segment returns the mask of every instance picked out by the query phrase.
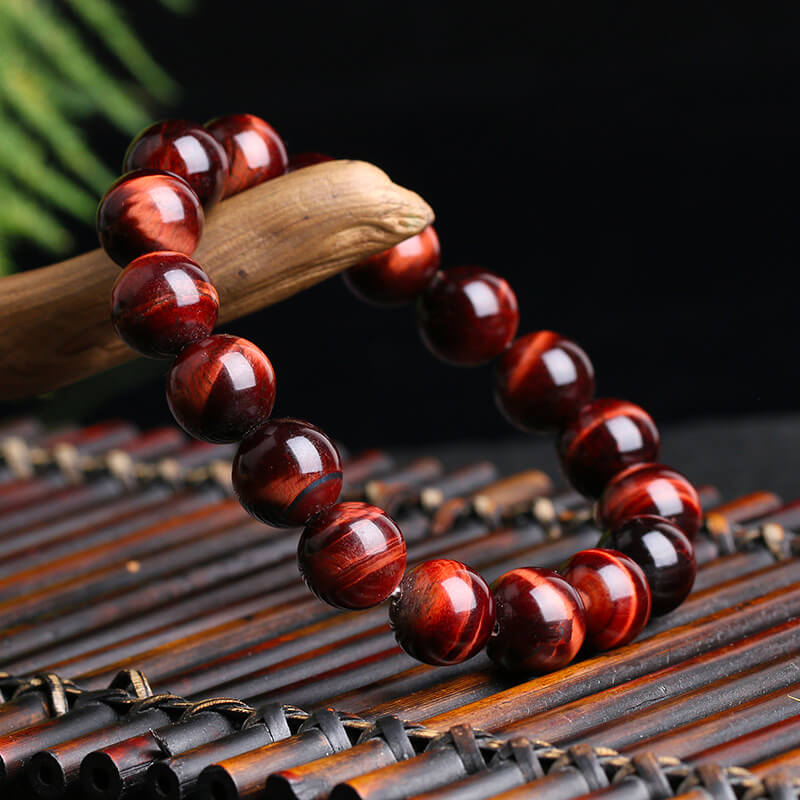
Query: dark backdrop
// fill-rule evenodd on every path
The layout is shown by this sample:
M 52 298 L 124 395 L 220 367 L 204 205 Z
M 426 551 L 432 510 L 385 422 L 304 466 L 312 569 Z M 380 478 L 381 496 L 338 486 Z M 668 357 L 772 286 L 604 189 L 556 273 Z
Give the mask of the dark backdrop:
M 520 297 L 521 331 L 554 328 L 582 342 L 596 365 L 599 393 L 625 397 L 646 406 L 660 423 L 694 417 L 795 410 L 797 403 L 796 291 L 792 282 L 797 262 L 800 4 L 719 4 L 577 3 L 488 3 L 472 14 L 462 4 L 353 2 L 345 3 L 205 2 L 191 18 L 178 20 L 150 1 L 126 4 L 131 20 L 154 54 L 184 86 L 182 103 L 161 113 L 200 119 L 240 109 L 259 114 L 276 126 L 292 151 L 315 150 L 372 161 L 426 198 L 435 209 L 445 264 L 480 263 L 507 277 Z M 273 360 L 278 376 L 277 414 L 308 417 L 353 447 L 494 436 L 508 431 L 490 400 L 488 369 L 458 370 L 439 364 L 423 349 L 415 330 L 413 310 L 375 311 L 352 298 L 337 278 L 227 328 L 255 340 Z M 93 416 L 124 415 L 149 424 L 169 419 L 160 388 L 164 365 L 129 367 L 116 382 L 117 396 L 92 389 L 68 395 Z M 99 127 L 88 132 L 102 156 L 120 159 L 126 143 L 115 133 Z

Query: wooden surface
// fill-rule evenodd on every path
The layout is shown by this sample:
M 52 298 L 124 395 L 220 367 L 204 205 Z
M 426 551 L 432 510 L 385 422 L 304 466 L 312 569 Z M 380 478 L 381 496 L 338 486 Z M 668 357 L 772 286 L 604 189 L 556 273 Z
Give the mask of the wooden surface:
M 267 182 L 227 200 L 210 213 L 202 242 L 193 257 L 206 268 L 220 293 L 220 323 L 224 323 L 281 300 L 415 234 L 433 221 L 433 211 L 418 195 L 392 183 L 383 171 L 362 161 L 335 161 L 309 167 Z M 109 319 L 109 293 L 120 269 L 99 249 L 47 267 L 10 276 L 0 281 L 0 372 L 3 376 L 0 399 L 10 400 L 52 390 L 136 356 L 116 336 Z

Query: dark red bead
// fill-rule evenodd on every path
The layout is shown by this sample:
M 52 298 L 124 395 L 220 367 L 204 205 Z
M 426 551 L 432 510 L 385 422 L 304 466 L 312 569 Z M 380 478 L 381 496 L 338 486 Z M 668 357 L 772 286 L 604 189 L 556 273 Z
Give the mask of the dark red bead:
M 608 398 L 600 398 L 581 408 L 577 415 L 563 430 L 558 439 L 558 450 L 562 466 L 568 479 L 575 489 L 588 497 L 597 498 L 611 479 L 626 468 L 639 463 L 657 461 L 660 441 L 658 431 L 651 417 L 641 407 L 625 401 Z
M 298 544 L 298 563 L 301 575 L 312 592 L 320 599 L 336 607 L 346 609 L 365 609 L 381 603 L 395 590 L 402 578 L 406 563 L 406 545 L 399 526 L 380 508 L 361 502 L 345 502 L 333 506 L 313 517 L 303 531 Z
M 414 658 L 431 665 L 448 665 L 463 662 L 481 651 L 492 633 L 495 622 L 495 605 L 490 588 L 479 574 L 463 563 L 448 559 L 434 559 L 417 565 L 408 571 L 400 584 L 399 593 L 393 597 L 390 608 L 390 623 L 400 646 Z
M 224 194 L 227 197 L 268 180 L 286 173 L 288 165 L 287 151 L 282 140 L 272 126 L 259 117 L 249 114 L 234 114 L 216 118 L 205 123 L 205 127 L 222 146 L 228 158 L 228 172 Z
M 593 367 L 585 352 L 574 342 L 552 331 L 538 331 L 519 338 L 502 355 L 496 365 L 494 375 L 494 389 L 496 402 L 501 411 L 510 422 L 525 431 L 544 433 L 555 431 L 575 415 L 581 407 L 593 397 L 595 384 Z
M 305 152 L 294 154 L 289 157 L 288 164 L 288 172 L 292 172 L 315 164 L 328 162 L 334 160 L 332 157 L 325 154 L 314 152 Z
M 564 572 L 564 578 L 579 592 L 586 614 L 587 639 L 597 650 L 606 650 L 626 644 L 634 639 L 649 621 L 652 603 L 650 589 L 642 568 L 634 561 L 623 553 L 612 550 L 595 548 L 581 551 L 573 556 Z
M 645 463 L 633 466 L 616 475 L 607 485 L 596 507 L 597 524 L 604 530 L 614 530 L 631 518 L 644 515 L 654 515 L 665 518 L 681 529 L 690 539 L 694 539 L 702 521 L 702 510 L 697 492 L 685 477 L 671 468 L 658 464 Z
M 178 355 L 185 347 L 210 335 L 216 322 L 219 304 L 217 292 L 204 270 L 188 256 L 170 251 L 157 251 L 136 258 L 121 272 L 112 289 L 111 298 L 111 318 L 118 335 L 129 346 L 143 355 L 154 358 L 163 358 Z
M 350 290 L 361 300 L 379 305 L 401 305 L 412 301 L 429 285 L 440 264 L 440 244 L 433 226 L 429 226 L 422 232 L 382 252 L 372 256 L 343 273 L 343 280 Z
M 177 422 L 193 437 L 213 443 L 235 442 L 242 439 L 257 426 L 267 420 L 274 404 L 276 389 L 275 375 L 270 360 L 257 346 L 245 339 L 229 335 L 219 334 L 204 339 L 186 348 L 176 360 L 169 372 L 167 380 L 167 398 L 170 409 Z
M 613 546 L 636 562 L 645 574 L 652 594 L 652 616 L 666 614 L 681 604 L 691 591 L 696 576 L 697 568 L 693 545 L 684 532 L 666 520 L 656 516 L 641 516 L 628 521 L 614 531 L 611 539 Z
M 234 459 L 232 473 L 234 489 L 241 504 L 251 515 L 266 523 L 281 527 L 299 527 L 307 524 L 311 517 L 335 504 L 342 488 L 342 467 L 339 454 L 331 440 L 318 428 L 304 421 L 293 419 L 273 419 L 254 431 L 240 444 Z
M 505 280 L 479 267 L 463 266 L 437 273 L 427 291 L 418 300 L 418 322 L 422 339 L 431 352 L 444 361 L 455 365 L 474 366 L 487 362 L 501 353 L 512 342 L 518 326 L 519 316 L 516 295 Z
M 168 172 L 157 170 L 136 170 L 121 177 L 109 188 L 98 207 L 97 228 L 100 244 L 112 260 L 121 266 L 148 252 L 169 250 L 192 255 L 201 237 L 204 226 L 204 214 L 197 195 L 183 179 Z
M 183 178 L 195 192 L 204 208 L 208 209 L 220 200 L 224 189 L 228 168 L 227 154 L 217 140 L 205 128 L 191 121 L 173 119 L 154 123 L 139 133 L 131 142 L 126 152 L 123 163 L 123 172 L 143 168 L 169 171 Z
M 505 573 L 492 585 L 497 609 L 497 631 L 489 641 L 487 648 L 488 655 L 498 665 L 508 670 L 530 673 L 550 672 L 566 665 L 575 657 L 583 644 L 586 632 L 585 612 L 578 592 L 563 578 L 551 570 L 536 568 L 518 568 Z

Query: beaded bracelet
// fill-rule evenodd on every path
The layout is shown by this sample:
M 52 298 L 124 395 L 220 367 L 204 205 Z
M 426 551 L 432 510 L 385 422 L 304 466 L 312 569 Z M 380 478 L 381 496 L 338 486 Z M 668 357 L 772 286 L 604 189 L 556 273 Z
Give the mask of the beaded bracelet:
M 99 205 L 97 223 L 101 246 L 124 269 L 112 289 L 111 314 L 116 333 L 134 350 L 151 358 L 175 358 L 167 377 L 167 402 L 176 421 L 192 436 L 213 443 L 239 442 L 231 473 L 239 503 L 254 517 L 272 526 L 303 528 L 298 547 L 299 570 L 314 595 L 340 609 L 366 609 L 390 598 L 389 617 L 399 645 L 418 660 L 440 666 L 464 661 L 486 647 L 491 660 L 509 670 L 541 673 L 569 664 L 585 642 L 600 651 L 633 641 L 652 615 L 667 613 L 681 603 L 692 588 L 697 567 L 692 543 L 702 520 L 698 495 L 685 476 L 657 463 L 660 436 L 650 416 L 640 407 L 617 399 L 594 399 L 594 371 L 588 356 L 575 342 L 547 330 L 515 338 L 519 317 L 516 296 L 504 279 L 477 266 L 440 270 L 440 245 L 433 227 L 349 269 L 343 280 L 357 297 L 380 306 L 417 302 L 419 331 L 428 349 L 442 361 L 463 367 L 494 362 L 494 395 L 502 414 L 524 432 L 556 433 L 559 458 L 570 484 L 596 503 L 595 519 L 605 533 L 597 547 L 576 553 L 561 572 L 525 566 L 505 573 L 490 588 L 480 575 L 463 563 L 440 557 L 406 569 L 406 547 L 400 528 L 382 509 L 360 502 L 337 502 L 342 486 L 342 461 L 332 441 L 314 425 L 297 419 L 270 419 L 276 392 L 275 373 L 267 356 L 249 340 L 213 332 L 219 307 L 218 293 L 202 267 L 190 258 L 202 234 L 205 214 L 218 200 L 285 173 L 330 159 L 322 154 L 302 154 L 290 162 L 282 140 L 270 125 L 256 116 L 242 114 L 216 118 L 203 126 L 177 119 L 156 123 L 135 137 L 124 158 L 125 174 L 111 186 Z

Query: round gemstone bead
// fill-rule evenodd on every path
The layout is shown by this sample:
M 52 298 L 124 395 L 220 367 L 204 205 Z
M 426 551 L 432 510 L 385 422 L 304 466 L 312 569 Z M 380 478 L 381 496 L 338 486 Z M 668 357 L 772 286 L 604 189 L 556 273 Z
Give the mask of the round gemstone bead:
M 692 590 L 697 570 L 693 545 L 684 532 L 665 519 L 655 516 L 641 516 L 629 520 L 611 534 L 613 546 L 633 560 L 640 566 L 646 577 L 652 594 L 652 616 L 664 615 L 679 606 Z
M 353 293 L 362 300 L 379 305 L 401 305 L 412 301 L 429 285 L 440 265 L 440 243 L 432 225 L 419 234 L 409 238 L 389 249 L 372 256 L 343 273 L 343 281 Z
M 118 335 L 130 347 L 143 355 L 154 358 L 165 358 L 177 355 L 187 346 L 210 335 L 216 322 L 219 304 L 217 292 L 204 270 L 188 256 L 173 251 L 157 251 L 136 258 L 121 272 L 112 289 L 111 298 L 111 318 Z
M 362 502 L 344 502 L 333 506 L 313 517 L 303 531 L 298 544 L 298 563 L 301 575 L 312 592 L 320 599 L 336 607 L 346 609 L 365 609 L 379 604 L 391 594 L 401 581 L 406 563 L 406 545 L 400 529 L 394 521 L 379 508 Z
M 552 331 L 538 331 L 519 338 L 499 358 L 494 371 L 494 392 L 498 407 L 510 422 L 525 431 L 543 433 L 555 431 L 577 414 L 578 410 L 593 397 L 595 385 L 593 366 L 585 352 L 574 342 Z
M 417 565 L 408 571 L 400 584 L 399 591 L 392 599 L 389 615 L 399 645 L 414 658 L 431 665 L 449 665 L 465 661 L 480 652 L 491 635 L 495 622 L 495 605 L 490 588 L 479 574 L 463 563 L 448 559 L 434 559 Z
M 291 155 L 288 161 L 288 172 L 292 172 L 315 164 L 328 162 L 334 160 L 332 157 L 322 153 L 314 152 L 304 152 Z
M 626 644 L 634 639 L 649 621 L 652 603 L 650 589 L 642 568 L 633 560 L 619 551 L 595 548 L 581 551 L 573 556 L 564 572 L 564 578 L 579 592 L 586 614 L 587 639 L 597 650 L 606 650 Z
M 506 280 L 480 267 L 462 266 L 437 273 L 429 287 L 418 300 L 418 324 L 423 341 L 431 352 L 445 362 L 463 366 L 474 366 L 487 362 L 501 353 L 512 342 L 518 326 L 519 315 L 516 297 Z
M 697 535 L 702 519 L 702 510 L 697 492 L 685 477 L 671 468 L 659 464 L 645 463 L 633 466 L 616 475 L 607 485 L 600 498 L 595 511 L 598 524 L 604 530 L 614 530 L 631 518 L 644 515 L 654 515 L 665 518 L 677 526 L 692 540 Z
M 287 152 L 283 142 L 272 126 L 259 117 L 249 114 L 234 114 L 216 118 L 205 123 L 205 127 L 213 137 L 217 139 L 225 151 L 228 159 L 228 172 L 224 194 L 225 198 L 265 181 L 286 173 L 288 164 Z
M 492 585 L 497 609 L 497 629 L 487 645 L 488 656 L 498 665 L 508 670 L 530 673 L 550 672 L 567 665 L 575 656 L 583 644 L 586 632 L 586 619 L 582 601 L 577 591 L 563 578 L 551 570 L 536 568 L 518 568 L 505 573 Z
M 268 419 L 274 403 L 276 390 L 275 375 L 270 360 L 257 346 L 245 339 L 229 335 L 217 334 L 206 338 L 186 348 L 176 360 L 168 373 L 167 384 L 167 398 L 170 409 L 177 422 L 193 437 L 213 443 L 235 442 L 241 440 L 254 428 Z
M 98 207 L 97 228 L 100 244 L 112 260 L 121 266 L 148 252 L 169 250 L 192 255 L 201 237 L 204 226 L 204 214 L 197 195 L 182 178 L 162 170 L 136 170 L 121 177 L 109 188 Z
M 126 152 L 123 163 L 123 171 L 146 168 L 172 172 L 185 180 L 196 193 L 206 211 L 220 200 L 224 189 L 228 166 L 227 154 L 217 140 L 199 124 L 184 120 L 173 119 L 154 123 L 139 133 L 131 142 Z
M 632 465 L 657 460 L 660 441 L 658 430 L 649 414 L 638 406 L 625 401 L 608 398 L 600 398 L 582 407 L 575 418 L 563 430 L 558 439 L 558 451 L 563 469 L 572 486 L 587 497 L 598 498 L 608 482 L 616 475 Z
M 298 527 L 306 525 L 311 517 L 335 504 L 342 488 L 342 467 L 339 454 L 331 440 L 318 428 L 304 421 L 286 418 L 271 420 L 251 433 L 239 446 L 233 462 L 232 476 L 234 489 L 241 504 L 252 516 L 266 523 L 280 527 Z

